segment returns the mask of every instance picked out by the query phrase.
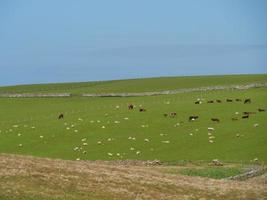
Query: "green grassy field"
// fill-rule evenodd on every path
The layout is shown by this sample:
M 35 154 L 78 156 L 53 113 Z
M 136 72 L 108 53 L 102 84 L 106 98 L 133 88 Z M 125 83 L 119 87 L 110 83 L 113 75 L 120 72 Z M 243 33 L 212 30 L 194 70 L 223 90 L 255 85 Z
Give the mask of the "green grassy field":
M 267 108 L 267 88 L 256 88 L 242 91 L 234 91 L 226 90 L 222 91 L 194 92 L 181 94 L 143 97 L 133 97 L 121 98 L 117 97 L 107 98 L 84 98 L 80 97 L 64 98 L 20 98 L 16 99 L 6 98 L 0 98 L 0 152 L 56 158 L 90 160 L 137 159 L 146 160 L 158 159 L 171 162 L 182 160 L 200 160 L 209 161 L 216 158 L 228 162 L 242 162 L 246 163 L 256 158 L 260 161 L 267 162 L 267 131 L 266 118 L 267 120 L 267 112 L 258 112 L 257 108 Z M 252 99 L 252 104 L 244 104 L 240 102 L 225 102 L 226 98 Z M 114 85 L 124 82 L 114 81 L 110 86 L 103 84 L 103 92 L 111 88 L 115 91 L 125 90 L 119 87 L 117 89 Z M 248 81 L 241 77 L 235 78 L 240 82 L 258 82 L 266 80 L 266 75 L 262 75 L 259 79 L 255 78 Z M 240 119 L 243 111 L 257 112 L 248 119 Z M 188 122 L 189 115 L 198 115 L 200 119 L 193 122 Z M 163 116 L 163 113 L 177 112 L 177 116 L 173 118 Z M 153 85 L 145 85 L 144 87 L 138 86 L 140 91 L 157 87 Z M 222 103 L 207 104 L 206 100 L 221 99 Z M 137 106 L 133 111 L 126 108 L 129 102 Z M 197 98 L 204 98 L 203 104 L 199 105 L 194 104 Z M 221 123 L 214 123 L 209 119 L 213 117 L 219 118 Z M 58 121 L 57 117 L 59 113 L 64 113 L 64 119 Z M 139 105 L 146 108 L 146 112 L 138 112 Z M 222 79 L 213 77 L 214 82 L 221 84 Z M 198 83 L 187 85 L 188 79 L 182 87 L 192 87 Z M 168 86 L 163 84 L 160 89 L 175 87 L 171 85 Z M 213 127 L 215 130 L 208 134 L 208 127 Z M 209 83 L 204 76 L 203 86 Z M 231 117 L 238 117 L 238 121 L 232 121 Z M 36 90 L 38 86 L 33 86 L 31 91 Z M 195 78 L 201 82 L 201 78 Z M 96 87 L 101 88 L 101 84 Z M 132 86 L 131 91 L 135 90 Z M 159 85 L 161 81 L 157 80 Z
M 26 85 L 13 86 L 5 87 L 0 87 L 0 93 L 47 93 L 68 92 L 73 94 L 90 93 L 99 93 L 122 92 L 148 92 L 153 91 L 172 90 L 182 88 L 192 88 L 210 86 L 240 84 L 258 83 L 267 82 L 267 74 L 261 74 L 259 75 L 235 75 L 213 76 L 203 76 L 181 77 L 172 77 L 152 78 L 140 79 L 122 80 L 106 81 L 90 82 L 72 83 L 50 84 Z

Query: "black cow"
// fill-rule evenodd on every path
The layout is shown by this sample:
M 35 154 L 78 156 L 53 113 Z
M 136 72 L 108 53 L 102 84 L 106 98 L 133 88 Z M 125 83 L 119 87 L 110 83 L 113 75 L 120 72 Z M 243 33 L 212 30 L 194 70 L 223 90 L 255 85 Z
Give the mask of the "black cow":
M 258 111 L 261 112 L 265 112 L 265 109 L 258 108 Z
M 249 117 L 249 115 L 246 115 L 242 116 L 242 119 L 248 119 Z
M 143 108 L 141 108 L 140 107 L 139 112 L 145 112 L 147 110 Z
M 250 104 L 251 103 L 251 99 L 249 98 L 247 99 L 245 99 L 244 104 Z
M 199 116 L 189 116 L 189 121 L 193 121 L 199 118 Z
M 211 118 L 211 121 L 219 123 L 221 121 L 217 118 Z
M 226 99 L 226 102 L 233 102 L 233 100 L 231 99 Z
M 63 119 L 64 118 L 64 114 L 62 112 L 58 117 L 58 119 Z

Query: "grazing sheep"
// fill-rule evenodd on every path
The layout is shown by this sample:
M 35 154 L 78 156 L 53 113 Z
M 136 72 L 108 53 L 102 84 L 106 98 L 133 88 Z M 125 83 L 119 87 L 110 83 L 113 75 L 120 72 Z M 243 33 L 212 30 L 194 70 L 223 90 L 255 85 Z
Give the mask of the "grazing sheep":
M 167 144 L 171 142 L 167 140 L 165 141 L 161 141 L 162 143 L 166 143 Z
M 106 153 L 110 156 L 113 156 L 113 154 L 111 153 Z
M 145 142 L 149 142 L 149 139 L 145 138 L 144 140 Z
M 212 127 L 208 127 L 208 131 L 213 131 L 216 130 Z

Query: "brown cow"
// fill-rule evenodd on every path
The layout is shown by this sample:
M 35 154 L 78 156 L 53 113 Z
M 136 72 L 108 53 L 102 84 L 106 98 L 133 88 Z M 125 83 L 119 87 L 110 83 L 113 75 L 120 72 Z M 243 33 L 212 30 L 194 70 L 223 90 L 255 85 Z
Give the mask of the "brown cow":
M 243 100 L 236 98 L 235 101 L 240 102 Z
M 134 105 L 130 104 L 128 106 L 129 111 L 130 110 L 134 109 Z
M 169 116 L 173 118 L 173 117 L 177 116 L 177 113 L 176 112 L 173 112 L 169 113 Z
M 221 121 L 217 118 L 211 118 L 211 121 L 219 123 Z
M 219 100 L 216 100 L 217 103 L 221 103 L 223 101 Z

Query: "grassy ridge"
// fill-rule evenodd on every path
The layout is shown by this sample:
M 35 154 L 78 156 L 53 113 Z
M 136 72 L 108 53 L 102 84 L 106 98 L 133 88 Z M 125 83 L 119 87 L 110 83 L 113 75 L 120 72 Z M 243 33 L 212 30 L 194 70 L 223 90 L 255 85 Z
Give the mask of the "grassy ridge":
M 172 90 L 182 88 L 190 88 L 221 85 L 241 84 L 256 83 L 267 82 L 267 74 L 261 75 L 235 75 L 213 76 L 203 76 L 181 77 L 167 77 L 157 78 L 135 79 L 125 80 L 105 81 L 93 82 L 71 83 L 49 84 L 25 85 L 16 86 L 0 87 L 0 93 L 48 93 L 67 92 L 75 94 L 88 93 L 99 93 L 122 92 L 146 92 L 153 91 Z

